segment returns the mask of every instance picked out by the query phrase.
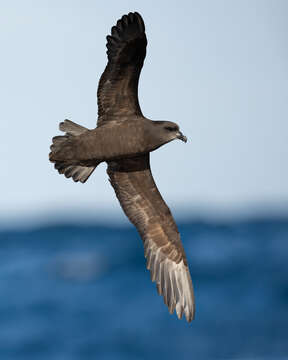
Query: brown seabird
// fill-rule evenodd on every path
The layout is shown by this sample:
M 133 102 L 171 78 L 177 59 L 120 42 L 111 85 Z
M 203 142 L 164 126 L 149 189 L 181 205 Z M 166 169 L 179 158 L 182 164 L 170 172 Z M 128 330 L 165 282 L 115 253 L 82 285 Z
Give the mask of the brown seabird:
M 175 139 L 180 139 L 186 142 L 186 137 L 181 133 L 177 124 L 169 121 L 152 121 L 143 116 L 138 101 L 138 83 L 146 52 L 147 39 L 145 33 L 145 26 L 142 18 L 138 12 L 122 16 L 111 30 L 111 35 L 107 36 L 107 47 L 108 63 L 100 79 L 97 93 L 98 103 L 98 120 L 96 129 L 90 130 L 69 120 L 60 123 L 59 129 L 64 132 L 65 136 L 57 136 L 52 139 L 51 151 L 49 157 L 60 174 L 64 174 L 67 178 L 72 177 L 75 182 L 85 182 L 100 162 L 107 162 L 109 179 L 124 212 L 137 229 L 143 241 L 147 266 L 151 273 L 151 279 L 156 282 L 158 293 L 162 295 L 170 313 L 176 312 L 180 319 L 184 313 L 188 323 L 194 318 L 195 308 L 193 288 L 186 257 L 176 224 L 169 209 L 158 190 L 151 173 L 149 157 L 150 152 Z

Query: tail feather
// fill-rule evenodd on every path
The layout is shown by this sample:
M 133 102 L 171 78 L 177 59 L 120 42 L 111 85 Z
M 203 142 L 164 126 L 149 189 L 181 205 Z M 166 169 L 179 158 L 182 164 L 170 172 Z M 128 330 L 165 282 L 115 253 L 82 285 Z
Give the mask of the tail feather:
M 95 163 L 91 166 L 79 165 L 71 161 L 59 160 L 53 160 L 53 155 L 59 151 L 60 151 L 63 146 L 67 144 L 67 140 L 74 136 L 78 136 L 88 130 L 88 129 L 71 121 L 67 119 L 59 124 L 59 129 L 66 134 L 62 136 L 55 136 L 52 140 L 51 151 L 49 155 L 50 161 L 55 163 L 54 167 L 57 169 L 60 174 L 64 174 L 68 178 L 72 177 L 75 182 L 85 183 L 100 162 L 95 164 Z
M 72 177 L 75 182 L 81 181 L 79 182 L 84 183 L 85 183 L 95 169 L 98 164 L 95 166 L 90 166 L 72 165 L 66 162 L 56 162 L 54 167 L 57 169 L 60 174 L 64 174 L 66 178 L 68 178 Z
M 69 137 L 68 135 L 63 135 L 65 136 L 56 136 L 52 138 L 52 145 L 50 147 L 52 153 L 55 153 L 61 150 L 61 148 Z
M 59 129 L 64 132 L 66 132 L 67 135 L 77 136 L 83 133 L 88 130 L 88 129 L 67 119 L 65 120 L 59 124 Z

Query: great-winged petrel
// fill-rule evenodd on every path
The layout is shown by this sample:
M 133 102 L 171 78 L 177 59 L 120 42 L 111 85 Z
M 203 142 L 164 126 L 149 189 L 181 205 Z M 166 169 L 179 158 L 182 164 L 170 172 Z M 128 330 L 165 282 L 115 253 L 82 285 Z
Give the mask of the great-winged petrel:
M 111 35 L 107 36 L 107 47 L 108 63 L 100 79 L 97 95 L 98 101 L 98 120 L 96 129 L 90 130 L 69 120 L 62 122 L 59 127 L 66 135 L 54 137 L 49 156 L 59 173 L 83 183 L 88 179 L 98 164 L 104 161 L 108 164 L 107 172 L 111 183 L 122 208 L 129 219 L 136 227 L 143 241 L 147 266 L 151 273 L 152 281 L 156 282 L 158 293 L 162 295 L 170 313 L 176 312 L 180 319 L 184 313 L 188 323 L 194 318 L 195 308 L 193 288 L 186 257 L 176 224 L 169 209 L 157 188 L 151 173 L 149 157 L 150 152 L 175 139 L 180 139 L 186 142 L 186 137 L 181 133 L 177 124 L 169 121 L 152 121 L 143 116 L 138 101 L 138 85 L 139 77 L 146 53 L 147 42 L 144 23 L 141 15 L 136 12 L 123 16 L 111 30 Z

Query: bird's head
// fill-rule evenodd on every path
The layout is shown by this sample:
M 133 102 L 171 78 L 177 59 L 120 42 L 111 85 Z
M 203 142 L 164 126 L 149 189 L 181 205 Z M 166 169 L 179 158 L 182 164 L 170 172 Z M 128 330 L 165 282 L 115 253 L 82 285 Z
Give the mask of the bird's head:
M 179 128 L 179 127 L 176 123 L 168 121 L 154 121 L 155 125 L 158 129 L 157 130 L 158 135 L 164 143 L 166 143 L 176 139 L 180 139 L 186 143 L 187 141 L 187 137 L 183 135 Z

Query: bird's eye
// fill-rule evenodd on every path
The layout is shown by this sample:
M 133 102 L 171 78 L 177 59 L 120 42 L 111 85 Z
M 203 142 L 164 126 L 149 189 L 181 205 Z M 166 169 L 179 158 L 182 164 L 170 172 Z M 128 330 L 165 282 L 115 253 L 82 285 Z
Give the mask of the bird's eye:
M 178 129 L 175 127 L 171 127 L 167 126 L 169 127 L 165 127 L 165 129 L 172 132 L 172 131 L 176 131 Z

